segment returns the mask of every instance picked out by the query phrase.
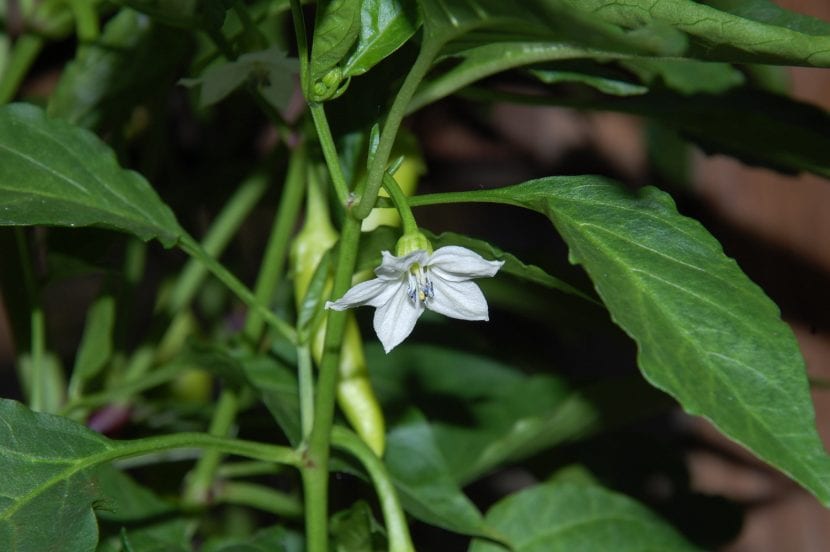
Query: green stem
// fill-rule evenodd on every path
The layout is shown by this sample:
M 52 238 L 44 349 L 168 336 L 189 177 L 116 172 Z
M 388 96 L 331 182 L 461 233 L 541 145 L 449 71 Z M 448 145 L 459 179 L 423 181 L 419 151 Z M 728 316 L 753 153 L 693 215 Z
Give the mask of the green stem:
M 259 303 L 265 305 L 269 304 L 282 278 L 290 240 L 302 203 L 305 186 L 305 174 L 306 160 L 305 147 L 301 145 L 294 152 L 289 163 L 285 184 L 267 245 L 262 265 L 255 285 L 254 296 Z M 248 339 L 256 342 L 262 334 L 263 320 L 256 311 L 250 310 L 247 315 L 243 332 Z
M 245 4 L 239 0 L 235 0 L 233 4 L 233 9 L 237 14 L 242 24 L 244 34 L 253 37 L 256 42 L 256 47 L 259 49 L 265 48 L 266 41 L 259 29 L 255 24 Z
M 44 45 L 44 39 L 38 36 L 30 34 L 24 34 L 15 41 L 8 64 L 4 72 L 0 77 L 0 105 L 5 104 L 12 100 L 17 92 L 19 86 Z
M 395 205 L 401 219 L 403 234 L 417 234 L 419 230 L 406 196 L 400 188 L 393 176 L 387 172 L 383 178 L 383 185 Z
M 31 373 L 26 375 L 29 393 L 29 405 L 32 410 L 39 411 L 44 410 L 46 397 L 45 388 L 47 380 L 45 361 L 45 316 L 40 301 L 35 278 L 32 267 L 32 259 L 23 228 L 15 227 L 15 237 L 20 260 L 20 264 L 26 296 L 27 296 L 30 310 L 30 345 Z
M 249 506 L 283 517 L 294 518 L 300 517 L 303 512 L 303 505 L 296 497 L 270 489 L 262 485 L 242 482 L 224 482 L 217 490 L 215 501 L 219 503 L 238 504 Z
M 189 475 L 184 495 L 184 503 L 200 505 L 208 501 L 216 472 L 222 457 L 222 452 L 214 450 L 208 450 L 199 460 Z M 238 395 L 233 389 L 224 388 L 217 403 L 208 432 L 212 436 L 223 437 L 227 435 L 234 423 L 238 409 Z
M 298 361 L 299 394 L 300 400 L 300 411 L 303 440 L 307 440 L 313 427 L 314 413 L 314 391 L 312 361 L 309 346 L 307 344 L 297 347 Z
M 429 70 L 438 50 L 434 47 L 422 47 L 416 60 L 409 72 L 396 96 L 385 121 L 381 134 L 377 149 L 370 165 L 364 187 L 357 192 L 360 202 L 353 207 L 354 216 L 360 220 L 368 216 L 375 204 L 387 166 L 388 161 L 401 123 L 407 111 L 407 107 L 419 85 Z
M 248 218 L 252 210 L 268 188 L 267 178 L 262 174 L 255 174 L 242 183 L 228 200 L 225 206 L 215 220 L 202 240 L 202 247 L 206 253 L 217 258 L 225 249 L 230 241 L 242 225 Z M 208 273 L 208 268 L 196 259 L 192 259 L 186 266 L 177 280 L 170 297 L 170 302 L 167 310 L 171 316 L 175 316 L 189 304 L 204 281 Z
M 310 103 L 309 106 L 323 153 L 337 197 L 341 205 L 346 206 L 349 198 L 348 187 L 340 165 L 339 159 L 323 105 L 319 103 Z
M 306 530 L 309 552 L 326 552 L 328 543 L 328 471 L 331 430 L 333 421 L 340 352 L 347 312 L 331 311 L 328 317 L 327 328 L 315 399 L 314 419 L 307 449 L 304 455 L 304 467 L 302 474 L 305 493 L 306 515 Z M 360 237 L 360 221 L 348 215 L 344 219 L 339 248 L 338 259 L 331 296 L 341 297 L 351 285 Z
M 300 0 L 290 0 L 293 25 L 295 32 L 297 44 L 298 56 L 300 64 L 300 73 L 301 89 L 305 97 L 309 99 L 308 64 L 309 66 L 308 45 L 304 17 Z
M 273 463 L 253 461 L 243 461 L 245 462 L 225 463 L 217 470 L 217 476 L 226 479 L 230 479 L 240 477 L 248 477 L 264 475 L 274 475 L 282 472 L 282 467 Z
M 390 552 L 414 552 L 414 547 L 409 532 L 405 514 L 398 499 L 395 488 L 383 463 L 357 435 L 342 427 L 334 426 L 332 430 L 332 445 L 349 453 L 359 460 L 368 473 L 377 492 L 383 514 L 387 532 Z
M 124 399 L 131 397 L 151 388 L 158 386 L 174 379 L 186 366 L 178 363 L 174 363 L 155 370 L 139 378 L 125 378 L 126 381 L 97 394 L 89 394 L 78 400 L 66 404 L 61 411 L 61 415 L 66 416 L 78 409 L 92 409 Z
M 296 333 L 293 327 L 273 314 L 269 309 L 257 300 L 253 293 L 222 265 L 211 256 L 190 236 L 185 234 L 180 239 L 177 245 L 185 252 L 205 264 L 210 272 L 222 282 L 244 302 L 248 307 L 253 309 L 269 324 L 292 343 L 296 343 Z
M 110 441 L 108 446 L 103 450 L 73 462 L 46 481 L 38 485 L 24 495 L 19 497 L 0 514 L 0 521 L 11 517 L 18 511 L 52 487 L 66 481 L 72 476 L 88 468 L 123 458 L 127 458 L 167 450 L 188 448 L 209 449 L 260 460 L 300 467 L 301 460 L 296 452 L 290 448 L 256 442 L 218 437 L 199 433 L 179 433 L 127 441 Z
M 93 5 L 89 0 L 70 0 L 69 4 L 72 10 L 76 23 L 77 35 L 81 42 L 88 43 L 95 41 L 98 37 L 100 31 L 98 17 Z
M 463 203 L 492 203 L 510 205 L 521 207 L 525 207 L 524 205 L 516 201 L 507 198 L 499 188 L 492 190 L 480 190 L 461 192 L 449 192 L 419 195 L 408 198 L 408 203 L 410 207 L 416 207 L 432 205 Z

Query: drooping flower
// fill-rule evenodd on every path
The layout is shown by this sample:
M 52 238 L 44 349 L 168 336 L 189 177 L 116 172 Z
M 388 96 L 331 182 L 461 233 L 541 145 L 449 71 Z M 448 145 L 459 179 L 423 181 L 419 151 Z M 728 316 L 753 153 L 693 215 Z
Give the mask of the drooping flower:
M 422 313 L 428 309 L 452 318 L 467 320 L 489 320 L 488 306 L 485 298 L 479 287 L 471 279 L 494 276 L 503 264 L 503 261 L 488 261 L 473 251 L 459 246 L 445 246 L 431 253 L 424 249 L 419 249 L 397 256 L 383 250 L 381 265 L 375 269 L 376 278 L 353 286 L 339 300 L 326 302 L 327 309 L 342 310 L 365 305 L 375 307 L 374 328 L 384 348 L 387 353 L 409 336 Z

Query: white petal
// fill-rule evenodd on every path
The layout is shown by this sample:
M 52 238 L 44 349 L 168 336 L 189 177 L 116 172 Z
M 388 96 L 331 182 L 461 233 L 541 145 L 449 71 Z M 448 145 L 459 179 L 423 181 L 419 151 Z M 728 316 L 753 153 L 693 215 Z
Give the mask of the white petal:
M 404 284 L 403 280 L 397 281 L 389 281 L 376 278 L 356 285 L 351 288 L 339 299 L 333 302 L 329 300 L 325 306 L 326 309 L 339 310 L 344 310 L 350 308 L 367 305 L 375 307 L 379 307 L 385 304 Z M 405 296 L 405 290 L 402 291 Z
M 410 253 L 402 257 L 397 257 L 386 251 L 382 251 L 382 264 L 374 270 L 379 279 L 386 280 L 395 280 L 403 278 L 413 264 L 418 263 L 422 265 L 426 263 L 428 258 L 426 252 L 418 250 Z
M 433 278 L 434 296 L 429 299 L 426 306 L 431 310 L 452 318 L 467 320 L 489 320 L 487 302 L 479 287 L 471 281 L 449 281 Z
M 403 285 L 399 292 L 393 295 L 387 303 L 377 308 L 374 318 L 374 328 L 378 337 L 387 353 L 409 336 L 424 309 L 423 304 L 419 302 L 415 304 L 409 298 Z
M 448 281 L 458 282 L 480 277 L 493 277 L 503 265 L 503 261 L 488 261 L 473 251 L 459 246 L 447 246 L 438 249 L 433 253 L 428 262 L 429 269 L 435 272 L 438 277 Z

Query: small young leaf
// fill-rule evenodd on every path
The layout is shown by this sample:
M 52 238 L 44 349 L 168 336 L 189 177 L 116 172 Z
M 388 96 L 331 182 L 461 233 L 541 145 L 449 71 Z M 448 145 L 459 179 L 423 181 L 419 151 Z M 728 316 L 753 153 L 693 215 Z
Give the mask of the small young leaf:
M 183 232 L 169 208 L 162 202 L 147 181 L 137 173 L 122 169 L 118 164 L 112 151 L 90 132 L 72 126 L 63 121 L 47 119 L 41 109 L 26 104 L 12 104 L 0 108 L 0 225 L 100 226 L 128 232 L 146 241 L 155 238 L 168 247 L 174 245 Z
M 644 83 L 649 85 L 658 80 L 662 81 L 663 85 L 682 94 L 694 94 L 698 93 L 715 94 L 734 88 L 743 84 L 745 80 L 744 75 L 737 69 L 728 64 L 693 60 L 673 59 L 657 59 L 637 58 L 621 61 L 621 65 L 636 74 Z
M 627 96 L 640 95 L 648 92 L 648 87 L 619 78 L 575 70 L 546 68 L 544 69 L 529 69 L 530 74 L 546 84 L 573 83 L 583 84 L 606 94 L 618 96 Z
M 347 54 L 359 36 L 360 31 L 361 3 L 354 0 L 325 0 L 318 3 L 309 69 L 311 84 L 315 95 L 327 98 L 333 94 L 340 84 L 343 77 L 342 69 L 337 66 Z
M 343 65 L 343 73 L 345 77 L 363 74 L 391 54 L 407 41 L 416 31 L 420 25 L 420 18 L 416 3 L 412 0 L 362 0 L 360 12 L 360 33 L 354 50 Z
M 645 550 L 658 550 L 664 552 L 690 552 L 697 549 L 687 542 L 672 527 L 634 500 L 594 485 L 563 483 L 540 484 L 511 495 L 497 503 L 488 511 L 485 519 L 492 528 L 505 538 L 513 552 L 568 552 L 576 550 L 613 550 L 621 552 L 637 552 Z M 470 548 L 470 552 L 502 552 L 504 547 L 477 538 Z
M 96 376 L 106 364 L 112 354 L 113 346 L 113 332 L 115 321 L 115 301 L 111 295 L 104 295 L 96 299 L 88 311 L 84 331 L 78 350 L 70 382 L 69 391 L 70 398 L 76 398 L 80 396 L 86 383 Z
M 331 521 L 331 532 L 334 538 L 337 552 L 380 552 L 388 550 L 384 529 L 374 517 L 371 507 L 363 500 L 357 502 L 347 509 L 333 515 Z

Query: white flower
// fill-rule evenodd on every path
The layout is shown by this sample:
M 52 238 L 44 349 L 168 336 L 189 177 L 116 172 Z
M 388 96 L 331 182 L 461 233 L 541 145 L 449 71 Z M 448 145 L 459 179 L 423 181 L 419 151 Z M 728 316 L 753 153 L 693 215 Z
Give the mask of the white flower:
M 404 340 L 412 331 L 417 320 L 426 308 L 449 317 L 466 320 L 489 320 L 486 300 L 479 287 L 470 280 L 474 278 L 494 276 L 502 265 L 503 261 L 488 261 L 469 249 L 457 246 L 445 246 L 430 254 L 423 250 L 416 250 L 398 258 L 387 251 L 382 251 L 382 264 L 374 270 L 377 278 L 355 285 L 339 300 L 325 303 L 327 309 L 340 310 L 366 305 L 375 307 L 374 328 L 384 348 L 387 353 Z

